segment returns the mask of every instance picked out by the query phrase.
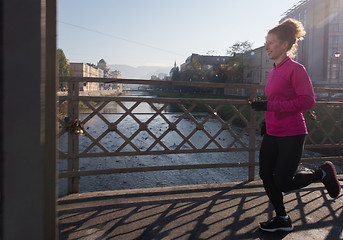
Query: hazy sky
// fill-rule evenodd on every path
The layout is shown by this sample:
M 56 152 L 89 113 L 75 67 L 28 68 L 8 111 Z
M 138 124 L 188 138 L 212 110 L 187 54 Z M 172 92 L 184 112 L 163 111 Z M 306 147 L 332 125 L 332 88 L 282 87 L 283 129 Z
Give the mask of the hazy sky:
M 269 29 L 277 25 L 283 13 L 300 1 L 298 0 L 176 0 L 171 1 L 163 0 L 58 0 L 58 19 L 57 44 L 64 52 L 66 56 L 71 62 L 96 63 L 102 58 L 109 64 L 124 64 L 134 66 L 144 66 L 148 65 L 161 66 L 171 66 L 176 62 L 179 66 L 193 53 L 206 54 L 210 51 L 215 55 L 225 55 L 228 48 L 238 41 L 248 41 L 253 43 L 253 48 L 261 47 L 264 43 L 266 34 Z

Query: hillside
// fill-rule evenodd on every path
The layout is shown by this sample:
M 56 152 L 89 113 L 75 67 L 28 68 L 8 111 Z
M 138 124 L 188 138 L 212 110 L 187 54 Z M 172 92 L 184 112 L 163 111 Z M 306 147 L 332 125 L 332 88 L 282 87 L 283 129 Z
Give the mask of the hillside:
M 131 79 L 150 79 L 152 75 L 156 75 L 156 76 L 161 73 L 164 73 L 168 75 L 172 67 L 173 66 L 168 67 L 154 66 L 144 66 L 134 67 L 126 65 L 109 65 L 109 67 L 112 71 L 117 70 L 121 72 L 122 76 L 122 78 Z

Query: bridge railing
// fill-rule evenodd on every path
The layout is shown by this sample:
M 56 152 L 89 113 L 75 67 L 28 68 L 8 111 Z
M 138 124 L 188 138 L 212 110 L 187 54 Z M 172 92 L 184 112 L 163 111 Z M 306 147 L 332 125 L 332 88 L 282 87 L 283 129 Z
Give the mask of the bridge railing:
M 263 86 L 240 84 L 208 83 L 200 82 L 181 82 L 123 79 L 84 78 L 66 77 L 59 80 L 68 83 L 68 94 L 59 96 L 60 114 L 58 121 L 60 125 L 59 137 L 67 144 L 59 147 L 59 158 L 68 160 L 67 171 L 59 172 L 59 178 L 68 178 L 68 193 L 80 192 L 80 177 L 107 174 L 173 170 L 237 167 L 248 167 L 248 173 L 247 180 L 253 181 L 257 164 L 256 154 L 260 143 L 257 139 L 260 125 L 264 119 L 264 113 L 252 111 L 248 104 L 248 99 L 263 93 Z M 326 153 L 326 155 L 302 159 L 307 162 L 328 160 L 335 161 L 342 161 L 343 153 L 339 152 L 343 145 L 343 116 L 342 112 L 343 102 L 322 100 L 317 102 L 315 109 L 317 116 L 317 120 L 305 113 L 310 131 L 304 148 Z M 226 162 L 207 164 L 170 165 L 107 169 L 80 170 L 80 158 L 99 158 L 104 157 L 173 154 L 210 153 L 216 152 L 247 152 L 249 157 L 239 162 L 231 163 Z M 80 83 L 88 82 L 100 82 L 130 85 L 135 84 L 148 86 L 171 87 L 188 87 L 202 89 L 222 89 L 246 94 L 245 99 L 208 98 L 204 99 L 198 98 L 132 97 L 111 95 L 107 96 L 90 96 L 86 94 L 80 95 Z M 142 103 L 151 109 L 152 113 L 147 115 L 140 115 L 138 109 Z M 115 111 L 113 105 L 120 108 L 120 113 L 108 117 L 107 113 Z M 102 123 L 97 127 L 89 127 L 94 119 Z M 175 113 L 172 119 L 167 112 L 171 110 Z M 153 128 L 154 124 L 160 124 L 160 129 Z M 332 93 L 326 96 L 331 97 Z M 322 88 L 318 90 L 324 92 Z

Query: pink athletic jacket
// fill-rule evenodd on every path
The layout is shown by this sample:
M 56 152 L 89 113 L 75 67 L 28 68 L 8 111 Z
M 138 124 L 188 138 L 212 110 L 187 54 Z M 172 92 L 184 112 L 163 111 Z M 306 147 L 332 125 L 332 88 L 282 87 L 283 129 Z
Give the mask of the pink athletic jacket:
M 304 66 L 287 57 L 287 58 L 271 70 L 268 75 L 268 80 L 265 89 L 265 93 L 267 97 L 267 110 L 265 114 L 267 134 L 274 136 L 291 136 L 303 134 L 308 134 L 305 121 L 302 112 L 313 108 L 315 104 L 315 99 L 312 84 L 307 72 L 304 67 Z

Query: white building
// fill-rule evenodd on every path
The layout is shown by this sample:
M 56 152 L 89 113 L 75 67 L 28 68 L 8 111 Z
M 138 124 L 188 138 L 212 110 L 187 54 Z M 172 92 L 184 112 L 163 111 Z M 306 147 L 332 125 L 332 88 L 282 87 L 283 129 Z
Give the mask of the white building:
M 76 63 L 70 63 L 70 66 L 72 70 L 72 76 L 81 77 L 86 77 L 103 78 L 104 76 L 104 71 L 101 69 L 92 64 Z M 94 91 L 99 90 L 99 83 L 97 82 L 87 82 L 81 85 L 79 90 L 88 91 Z
M 97 67 L 103 70 L 104 74 L 104 78 L 111 78 L 120 79 L 121 77 L 121 72 L 117 70 L 113 71 L 110 69 L 108 65 L 104 59 L 102 59 L 98 62 Z M 100 88 L 103 90 L 118 89 L 122 89 L 122 84 L 108 83 L 103 83 L 105 84 L 100 84 Z

